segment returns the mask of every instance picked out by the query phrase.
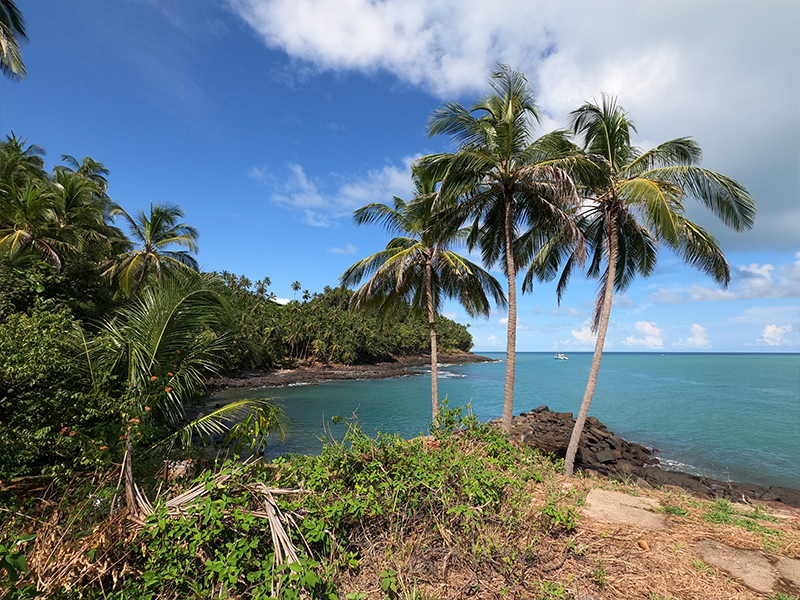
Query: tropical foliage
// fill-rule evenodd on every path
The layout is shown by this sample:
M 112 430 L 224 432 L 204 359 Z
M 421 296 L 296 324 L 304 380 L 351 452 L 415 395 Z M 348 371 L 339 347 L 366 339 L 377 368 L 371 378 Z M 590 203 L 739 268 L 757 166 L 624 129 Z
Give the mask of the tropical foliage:
M 446 221 L 437 217 L 443 211 L 436 212 L 434 207 L 437 197 L 436 182 L 419 171 L 415 171 L 416 198 L 410 204 L 395 196 L 393 207 L 378 203 L 372 203 L 356 211 L 353 218 L 358 225 L 380 221 L 390 233 L 400 234 L 391 240 L 385 249 L 358 262 L 346 270 L 340 281 L 345 285 L 355 285 L 365 278 L 370 278 L 353 296 L 353 305 L 357 310 L 372 305 L 384 312 L 399 301 L 406 300 L 416 312 L 427 316 L 430 338 L 433 422 L 438 418 L 438 364 L 436 318 L 444 299 L 456 299 L 471 316 L 480 315 L 489 316 L 491 307 L 487 293 L 502 307 L 506 304 L 505 296 L 499 283 L 484 269 L 449 249 L 452 244 L 465 240 L 468 230 L 452 232 L 447 230 Z
M 470 247 L 479 246 L 485 265 L 490 266 L 499 263 L 508 280 L 508 306 L 507 365 L 504 396 L 503 427 L 509 431 L 513 412 L 517 313 L 517 273 L 529 263 L 535 251 L 551 237 L 559 236 L 566 243 L 576 242 L 580 246 L 580 232 L 569 216 L 569 211 L 577 206 L 578 200 L 569 170 L 581 168 L 581 159 L 563 132 L 555 132 L 534 140 L 532 127 L 540 118 L 529 83 L 524 76 L 505 66 L 500 66 L 491 78 L 493 92 L 468 109 L 456 103 L 448 103 L 433 113 L 428 124 L 428 135 L 448 134 L 459 147 L 458 152 L 426 156 L 420 159 L 421 168 L 432 178 L 442 180 L 438 206 L 448 209 L 451 202 L 458 202 L 451 215 L 456 228 L 469 221 L 472 228 L 468 241 Z
M 21 54 L 21 43 L 28 41 L 24 18 L 13 0 L 0 0 L 0 69 L 7 78 L 13 81 L 26 77 L 27 73 Z
M 158 284 L 162 283 L 164 270 L 171 268 L 187 268 L 197 270 L 198 266 L 196 260 L 190 255 L 198 250 L 197 242 L 198 234 L 196 229 L 178 221 L 184 214 L 180 206 L 155 204 L 151 202 L 149 214 L 141 209 L 134 218 L 121 208 L 115 208 L 113 214 L 122 215 L 130 228 L 133 239 L 133 249 L 127 250 L 118 255 L 115 262 L 106 270 L 104 274 L 118 279 L 121 288 L 130 296 L 135 295 L 150 275 Z M 173 250 L 174 246 L 185 247 L 189 250 Z
M 727 176 L 699 167 L 702 153 L 696 142 L 687 136 L 668 141 L 644 153 L 631 144 L 631 133 L 636 131 L 633 122 L 613 97 L 603 95 L 600 104 L 587 103 L 572 113 L 570 124 L 575 135 L 583 137 L 583 150 L 592 156 L 601 157 L 609 166 L 605 180 L 584 181 L 580 192 L 586 203 L 581 214 L 581 225 L 591 253 L 588 275 L 601 279 L 592 328 L 597 332 L 596 346 L 588 383 L 566 456 L 566 470 L 571 474 L 581 433 L 594 393 L 607 329 L 614 291 L 624 291 L 637 275 L 648 276 L 655 268 L 659 244 L 665 244 L 687 263 L 698 268 L 725 287 L 730 281 L 730 268 L 716 240 L 704 229 L 685 216 L 685 199 L 697 199 L 730 227 L 738 231 L 752 227 L 756 212 L 753 200 L 742 186 Z M 568 261 L 559 283 L 559 294 L 566 285 L 574 262 Z M 542 258 L 540 264 L 554 264 L 552 259 Z

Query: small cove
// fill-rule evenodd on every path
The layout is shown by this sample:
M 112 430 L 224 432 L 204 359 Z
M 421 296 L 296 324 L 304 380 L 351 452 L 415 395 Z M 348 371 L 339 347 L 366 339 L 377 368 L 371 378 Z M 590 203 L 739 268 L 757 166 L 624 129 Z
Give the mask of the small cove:
M 662 467 L 725 480 L 800 488 L 800 376 L 800 354 L 696 354 L 605 353 L 591 412 L 622 438 L 661 450 Z M 282 405 L 291 423 L 286 445 L 275 444 L 268 453 L 269 459 L 286 452 L 318 454 L 328 434 L 340 439 L 347 425 L 330 423 L 333 416 L 352 417 L 355 412 L 364 431 L 373 434 L 379 431 L 411 437 L 427 431 L 430 421 L 430 378 L 426 371 L 420 376 L 364 381 L 332 381 L 321 384 L 251 390 L 234 388 L 213 394 L 209 402 L 222 403 L 241 398 L 274 398 Z M 578 413 L 591 361 L 591 353 L 571 353 L 568 361 L 554 361 L 551 353 L 518 353 L 515 392 L 515 414 L 546 404 L 554 411 Z M 482 422 L 501 416 L 505 362 L 445 366 L 440 369 L 440 395 L 448 397 L 451 407 L 469 404 Z M 490 358 L 504 359 L 504 354 L 483 353 Z

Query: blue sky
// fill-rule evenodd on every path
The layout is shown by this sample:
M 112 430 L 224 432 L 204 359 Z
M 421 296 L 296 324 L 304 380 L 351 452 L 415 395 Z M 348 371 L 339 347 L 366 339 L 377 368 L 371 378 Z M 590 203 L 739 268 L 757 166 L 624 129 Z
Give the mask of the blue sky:
M 732 283 L 725 291 L 663 250 L 655 273 L 616 298 L 606 346 L 609 351 L 800 351 L 800 4 L 795 1 L 676 2 L 392 1 L 230 0 L 22 1 L 31 42 L 22 49 L 29 76 L 21 82 L 0 81 L 0 135 L 16 134 L 46 148 L 49 165 L 59 164 L 61 154 L 93 157 L 111 169 L 109 194 L 130 213 L 155 202 L 179 204 L 200 234 L 199 263 L 207 270 L 227 270 L 256 279 L 269 276 L 277 296 L 291 298 L 293 280 L 312 292 L 336 285 L 340 274 L 355 261 L 384 247 L 389 238 L 378 227 L 353 227 L 351 211 L 369 202 L 413 197 L 408 167 L 415 156 L 453 149 L 446 138 L 426 138 L 426 117 L 447 100 L 469 105 L 488 90 L 487 78 L 498 61 L 526 74 L 534 86 L 543 116 L 540 133 L 565 126 L 568 112 L 603 92 L 616 94 L 637 125 L 641 148 L 691 134 L 704 149 L 704 167 L 732 176 L 749 189 L 760 210 L 754 230 L 740 234 L 727 230 L 700 207 L 689 214 L 716 235 L 731 264 Z M 559 308 L 552 284 L 520 297 L 518 347 L 519 351 L 591 351 L 594 341 L 588 328 L 597 283 L 574 277 Z M 476 351 L 504 350 L 505 313 L 470 321 L 457 304 L 446 306 L 446 315 L 471 325 Z

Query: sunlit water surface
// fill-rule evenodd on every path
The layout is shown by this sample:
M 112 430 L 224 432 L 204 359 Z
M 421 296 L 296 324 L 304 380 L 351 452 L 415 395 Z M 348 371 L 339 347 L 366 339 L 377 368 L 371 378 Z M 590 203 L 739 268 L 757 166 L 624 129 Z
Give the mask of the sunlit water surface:
M 591 412 L 621 438 L 659 449 L 663 467 L 725 480 L 800 488 L 800 354 L 695 354 L 605 353 Z M 431 419 L 430 370 L 418 376 L 384 380 L 327 382 L 323 384 L 217 392 L 210 400 L 213 404 L 248 397 L 276 398 L 290 419 L 290 433 L 285 444 L 271 447 L 269 458 L 287 452 L 318 454 L 325 439 L 342 436 L 347 425 L 330 423 L 333 416 L 356 417 L 364 431 L 398 433 L 409 438 L 427 430 Z M 514 414 L 544 405 L 557 412 L 578 412 L 589 372 L 591 353 L 570 354 L 569 361 L 554 360 L 550 353 L 518 353 L 517 360 Z M 501 362 L 446 366 L 440 369 L 440 396 L 447 396 L 451 406 L 469 405 L 482 422 L 502 415 L 505 354 L 484 354 Z

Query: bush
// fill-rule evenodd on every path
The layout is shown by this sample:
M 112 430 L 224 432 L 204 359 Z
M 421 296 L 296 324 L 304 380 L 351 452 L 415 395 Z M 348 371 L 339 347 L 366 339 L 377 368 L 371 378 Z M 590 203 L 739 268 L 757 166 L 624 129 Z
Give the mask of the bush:
M 30 315 L 21 313 L 9 315 L 0 326 L 0 354 L 3 358 L 0 368 L 0 481 L 19 475 L 39 474 L 45 468 L 58 466 L 60 470 L 89 466 L 103 461 L 113 435 L 102 422 L 106 419 L 104 401 L 92 391 L 92 382 L 81 344 L 80 327 L 66 309 L 56 307 L 52 301 L 37 302 Z

